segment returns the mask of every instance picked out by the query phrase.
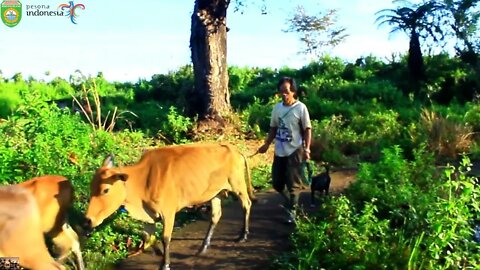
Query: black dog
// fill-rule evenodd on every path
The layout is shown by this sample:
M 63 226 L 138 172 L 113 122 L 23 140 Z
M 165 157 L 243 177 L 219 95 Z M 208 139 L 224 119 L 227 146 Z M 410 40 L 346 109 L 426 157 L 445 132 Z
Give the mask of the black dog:
M 312 181 L 310 186 L 311 188 L 311 205 L 309 206 L 314 207 L 315 205 L 315 191 L 318 191 L 322 193 L 325 192 L 325 196 L 329 194 L 329 190 L 331 179 L 330 175 L 329 174 L 329 165 L 325 165 L 325 167 L 326 171 L 316 176 L 312 177 Z

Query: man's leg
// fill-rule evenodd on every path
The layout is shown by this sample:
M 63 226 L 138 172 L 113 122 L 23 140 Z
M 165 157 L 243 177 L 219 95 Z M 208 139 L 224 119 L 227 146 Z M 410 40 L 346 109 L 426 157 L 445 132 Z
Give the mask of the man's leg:
M 287 158 L 285 157 L 280 157 L 274 156 L 274 160 L 272 166 L 272 185 L 275 190 L 284 198 L 285 202 L 285 207 L 289 206 L 288 205 L 289 199 L 289 194 L 287 189 L 286 188 L 286 181 L 287 173 L 286 175 L 287 163 Z
M 287 185 L 289 177 L 288 172 L 288 157 L 276 157 L 275 155 L 274 160 L 272 167 L 272 184 L 275 190 L 281 195 L 284 200 L 283 206 L 286 211 L 288 215 L 285 221 L 288 223 L 293 223 L 295 218 L 292 209 L 292 198 Z
M 303 170 L 302 165 L 304 157 L 303 149 L 300 148 L 288 157 L 288 164 L 287 177 L 286 184 L 289 195 L 290 203 L 289 207 L 291 216 L 291 219 L 294 219 L 299 202 L 299 195 L 300 191 L 304 188 L 303 183 L 302 174 Z

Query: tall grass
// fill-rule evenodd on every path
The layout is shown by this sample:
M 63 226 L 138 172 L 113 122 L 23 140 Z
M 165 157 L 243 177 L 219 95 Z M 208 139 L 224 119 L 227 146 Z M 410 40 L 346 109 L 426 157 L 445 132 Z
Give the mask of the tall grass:
M 115 106 L 112 115 L 110 116 L 111 111 L 108 111 L 107 115 L 105 116 L 102 115 L 102 106 L 97 87 L 95 80 L 93 80 L 91 88 L 87 89 L 84 84 L 82 85 L 81 102 L 75 95 L 71 95 L 73 99 L 84 115 L 94 130 L 100 130 L 111 131 L 114 129 L 115 125 L 121 114 L 128 113 L 138 118 L 136 114 L 130 111 L 124 111 L 118 114 L 117 113 L 117 106 Z M 92 107 L 90 99 L 93 99 L 93 105 Z M 108 121 L 109 123 L 107 127 Z

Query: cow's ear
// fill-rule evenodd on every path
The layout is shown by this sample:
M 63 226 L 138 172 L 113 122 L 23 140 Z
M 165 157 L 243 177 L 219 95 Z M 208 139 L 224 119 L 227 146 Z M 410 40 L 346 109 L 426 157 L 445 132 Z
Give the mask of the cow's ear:
M 112 168 L 113 166 L 113 160 L 114 156 L 115 155 L 111 154 L 107 156 L 103 162 L 103 167 Z
M 101 179 L 104 180 L 111 178 L 113 176 L 113 172 L 110 170 L 103 170 L 100 174 Z
M 117 173 L 117 177 L 118 176 L 120 180 L 125 181 L 128 179 L 128 175 L 124 173 Z
M 115 179 L 120 179 L 122 181 L 126 181 L 128 178 L 128 174 L 115 170 L 109 170 L 111 173 L 111 177 L 115 177 Z
M 112 169 L 108 170 L 105 170 L 102 174 L 102 179 L 107 179 L 115 177 L 123 181 L 125 181 L 128 179 L 128 175 L 126 173 L 120 172 L 116 170 Z

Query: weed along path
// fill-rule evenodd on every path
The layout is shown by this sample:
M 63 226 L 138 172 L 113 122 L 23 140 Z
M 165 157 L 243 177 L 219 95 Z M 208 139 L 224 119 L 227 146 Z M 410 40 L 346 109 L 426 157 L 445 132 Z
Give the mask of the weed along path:
M 256 193 L 258 200 L 252 207 L 249 239 L 243 243 L 234 242 L 238 236 L 243 224 L 243 216 L 240 204 L 237 200 L 224 205 L 222 216 L 212 238 L 211 246 L 204 255 L 196 255 L 208 228 L 209 220 L 205 219 L 196 221 L 174 231 L 171 246 L 171 268 L 179 270 L 228 269 L 248 270 L 257 269 L 268 269 L 271 259 L 289 249 L 289 236 L 293 231 L 295 227 L 283 223 L 285 212 L 280 206 L 282 199 L 273 189 L 265 192 Z M 161 255 L 156 255 L 153 248 L 149 248 L 142 254 L 128 258 L 112 268 L 119 270 L 158 270 L 162 258 Z M 354 180 L 355 174 L 354 170 L 331 171 L 331 191 L 335 193 L 340 192 Z M 305 190 L 300 197 L 300 203 L 304 208 L 309 210 L 309 191 Z

